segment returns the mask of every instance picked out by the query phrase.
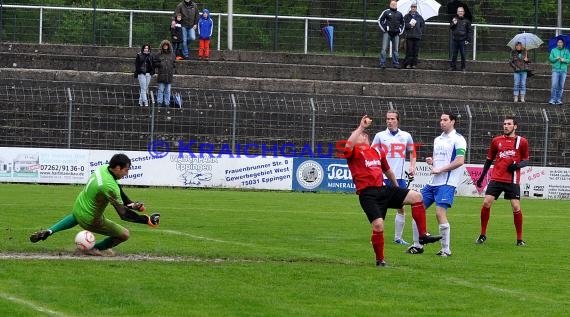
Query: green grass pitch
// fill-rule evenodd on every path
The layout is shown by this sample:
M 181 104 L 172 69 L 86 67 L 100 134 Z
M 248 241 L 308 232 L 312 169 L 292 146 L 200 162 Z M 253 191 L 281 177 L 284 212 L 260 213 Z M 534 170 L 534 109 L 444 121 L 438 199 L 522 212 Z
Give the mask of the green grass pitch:
M 61 232 L 34 245 L 28 241 L 29 234 L 41 228 L 47 228 L 70 211 L 75 197 L 83 186 L 0 184 L 0 316 L 354 316 L 570 316 L 568 297 L 570 287 L 569 240 L 570 218 L 568 201 L 523 200 L 525 247 L 516 247 L 512 215 L 508 201 L 500 200 L 493 206 L 486 245 L 474 245 L 479 232 L 479 213 L 482 199 L 458 198 L 448 214 L 451 226 L 453 256 L 447 259 L 435 256 L 440 244 L 427 246 L 423 255 L 407 255 L 404 247 L 392 243 L 394 211 L 390 210 L 386 220 L 386 258 L 389 268 L 376 268 L 370 242 L 370 227 L 359 205 L 356 195 L 346 194 L 183 189 L 175 188 L 125 188 L 131 199 L 143 200 L 150 211 L 158 210 L 162 213 L 161 224 L 157 229 L 121 221 L 110 207 L 105 214 L 131 230 L 131 239 L 114 249 L 118 256 L 111 258 L 73 256 L 73 238 L 79 228 Z M 438 232 L 432 207 L 428 212 L 428 226 L 432 233 Z M 411 240 L 411 216 L 408 208 L 404 238 Z

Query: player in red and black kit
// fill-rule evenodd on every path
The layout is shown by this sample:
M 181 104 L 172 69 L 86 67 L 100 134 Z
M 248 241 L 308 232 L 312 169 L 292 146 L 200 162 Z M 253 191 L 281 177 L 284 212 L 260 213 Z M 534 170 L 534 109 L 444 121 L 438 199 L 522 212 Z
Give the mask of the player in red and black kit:
M 479 237 L 476 241 L 477 244 L 483 244 L 487 238 L 486 234 L 487 226 L 490 216 L 491 207 L 494 201 L 504 192 L 504 198 L 510 200 L 513 212 L 514 222 L 517 238 L 516 246 L 525 246 L 526 244 L 522 238 L 523 215 L 520 205 L 520 169 L 528 165 L 529 157 L 529 150 L 526 138 L 516 135 L 517 121 L 512 117 L 508 117 L 504 119 L 503 126 L 504 134 L 496 137 L 491 142 L 486 161 L 481 175 L 476 184 L 478 187 L 482 187 L 482 183 L 494 159 L 495 159 L 495 164 L 491 174 L 491 180 L 487 187 L 481 211 L 481 232 Z
M 363 131 L 371 125 L 372 121 L 368 116 L 364 116 L 357 129 L 353 131 L 346 144 L 341 150 L 347 160 L 361 205 L 372 226 L 371 242 L 375 253 L 377 266 L 387 266 L 384 257 L 384 220 L 388 208 L 398 209 L 405 205 L 412 205 L 412 217 L 416 221 L 419 231 L 421 244 L 433 243 L 440 240 L 441 236 L 432 236 L 427 233 L 426 217 L 422 197 L 419 192 L 397 187 L 397 180 L 386 159 L 386 155 L 380 147 L 370 147 L 369 135 Z M 383 172 L 395 187 L 383 186 Z

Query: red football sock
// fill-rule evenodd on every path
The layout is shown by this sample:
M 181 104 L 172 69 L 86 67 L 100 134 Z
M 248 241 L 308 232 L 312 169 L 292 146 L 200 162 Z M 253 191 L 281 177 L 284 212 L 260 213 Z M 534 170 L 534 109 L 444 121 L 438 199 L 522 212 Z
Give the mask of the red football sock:
M 374 252 L 376 256 L 376 261 L 380 261 L 384 260 L 384 237 L 383 232 L 373 231 L 372 230 L 371 240 Z
M 482 207 L 481 210 L 480 218 L 481 224 L 481 235 L 486 235 L 486 232 L 488 223 L 490 216 L 491 209 L 486 207 Z
M 522 210 L 518 210 L 513 212 L 514 220 L 514 224 L 516 229 L 517 239 L 518 240 L 522 240 L 522 235 L 523 217 Z
M 421 237 L 426 235 L 427 230 L 426 217 L 426 211 L 423 202 L 420 202 L 412 204 L 411 208 L 412 212 L 412 216 L 414 220 L 415 221 L 419 232 L 419 236 Z

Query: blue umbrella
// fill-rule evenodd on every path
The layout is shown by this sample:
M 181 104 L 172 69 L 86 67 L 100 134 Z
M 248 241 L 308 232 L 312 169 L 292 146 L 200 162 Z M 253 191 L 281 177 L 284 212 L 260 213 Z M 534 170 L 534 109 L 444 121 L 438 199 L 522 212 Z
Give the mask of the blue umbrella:
M 550 52 L 552 49 L 557 47 L 557 41 L 561 38 L 564 42 L 565 49 L 566 48 L 570 50 L 570 34 L 562 34 L 548 40 L 550 41 L 548 42 L 549 46 L 548 51 Z
M 326 38 L 329 49 L 329 52 L 332 53 L 333 51 L 334 31 L 334 27 L 329 25 L 327 25 L 321 29 L 321 31 L 324 37 Z

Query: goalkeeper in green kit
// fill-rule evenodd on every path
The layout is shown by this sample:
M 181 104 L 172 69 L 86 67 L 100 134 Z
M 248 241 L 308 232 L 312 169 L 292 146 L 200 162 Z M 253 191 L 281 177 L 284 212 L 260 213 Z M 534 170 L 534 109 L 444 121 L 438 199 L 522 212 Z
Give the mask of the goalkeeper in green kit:
M 96 243 L 92 250 L 85 251 L 91 255 L 102 255 L 101 251 L 108 250 L 112 253 L 111 248 L 129 239 L 129 230 L 105 217 L 104 212 L 109 203 L 113 206 L 122 220 L 149 225 L 154 228 L 158 226 L 161 214 L 157 213 L 150 215 L 136 213 L 146 211 L 143 203 L 131 201 L 126 195 L 117 181 L 128 175 L 131 164 L 131 160 L 124 154 L 115 154 L 108 163 L 99 167 L 93 172 L 84 188 L 75 200 L 72 213 L 68 215 L 46 230 L 42 230 L 34 233 L 30 237 L 30 241 L 35 243 L 41 240 L 45 240 L 51 235 L 57 232 L 69 229 L 79 224 L 82 228 L 108 237 Z

